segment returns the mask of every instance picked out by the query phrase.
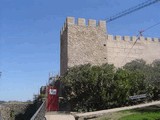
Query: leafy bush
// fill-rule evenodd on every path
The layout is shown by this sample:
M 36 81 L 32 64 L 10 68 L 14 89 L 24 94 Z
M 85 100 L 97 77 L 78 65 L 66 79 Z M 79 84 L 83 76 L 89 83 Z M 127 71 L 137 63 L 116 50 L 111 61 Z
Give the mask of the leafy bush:
M 71 105 L 72 110 L 79 111 L 91 111 L 98 110 L 115 107 L 120 106 L 122 106 L 130 104 L 129 96 L 137 95 L 146 93 L 145 94 L 151 99 L 157 99 L 159 98 L 160 90 L 160 61 L 158 60 L 154 61 L 152 64 L 148 64 L 143 60 L 135 60 L 131 62 L 126 64 L 123 68 L 115 68 L 114 65 L 110 64 L 104 64 L 100 66 L 96 66 L 96 65 L 93 66 L 89 64 L 77 66 L 70 68 L 66 74 L 62 77 L 60 78 L 63 83 L 63 85 L 65 92 L 65 97 Z

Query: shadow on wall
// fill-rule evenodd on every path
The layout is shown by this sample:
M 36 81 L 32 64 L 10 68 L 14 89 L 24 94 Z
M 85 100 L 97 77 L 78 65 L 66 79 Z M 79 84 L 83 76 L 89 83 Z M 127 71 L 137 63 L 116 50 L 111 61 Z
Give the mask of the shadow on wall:
M 15 115 L 15 120 L 30 120 L 31 118 L 35 113 L 38 109 L 42 103 L 41 101 L 36 101 L 32 104 L 28 105 L 24 113 L 22 113 Z

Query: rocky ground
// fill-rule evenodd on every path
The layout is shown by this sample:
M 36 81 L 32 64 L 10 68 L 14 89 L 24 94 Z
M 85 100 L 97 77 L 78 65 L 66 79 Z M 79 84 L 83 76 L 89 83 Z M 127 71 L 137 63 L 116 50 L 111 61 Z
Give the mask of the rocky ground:
M 3 120 L 9 120 L 11 118 L 10 115 L 11 109 L 10 108 L 3 105 L 0 105 L 0 118 Z
M 8 102 L 0 104 L 0 116 L 2 120 L 15 120 L 15 117 L 16 115 L 25 113 L 25 111 L 27 108 L 29 104 L 30 104 L 32 103 L 17 102 Z

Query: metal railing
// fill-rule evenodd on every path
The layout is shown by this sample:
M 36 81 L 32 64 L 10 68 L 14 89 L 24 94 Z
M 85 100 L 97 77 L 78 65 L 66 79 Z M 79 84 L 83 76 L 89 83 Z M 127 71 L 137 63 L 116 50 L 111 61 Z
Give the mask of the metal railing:
M 46 102 L 45 100 L 36 112 L 32 117 L 30 120 L 46 120 L 45 115 L 45 110 Z

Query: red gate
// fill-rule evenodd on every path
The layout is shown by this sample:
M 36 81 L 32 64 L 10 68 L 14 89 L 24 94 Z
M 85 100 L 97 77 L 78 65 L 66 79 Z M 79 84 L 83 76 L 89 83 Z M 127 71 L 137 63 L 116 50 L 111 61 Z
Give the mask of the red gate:
M 47 91 L 47 104 L 46 108 L 47 106 L 47 111 L 58 111 L 59 109 L 58 96 L 58 89 L 57 88 L 52 86 L 48 86 Z

